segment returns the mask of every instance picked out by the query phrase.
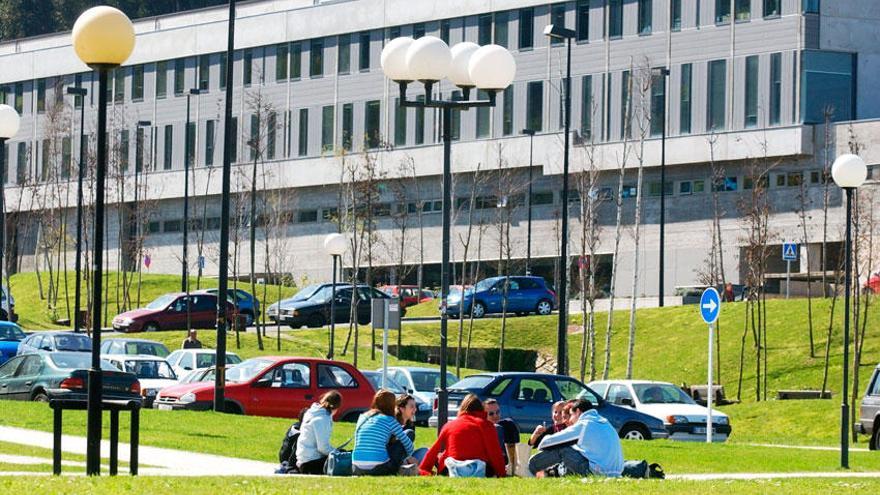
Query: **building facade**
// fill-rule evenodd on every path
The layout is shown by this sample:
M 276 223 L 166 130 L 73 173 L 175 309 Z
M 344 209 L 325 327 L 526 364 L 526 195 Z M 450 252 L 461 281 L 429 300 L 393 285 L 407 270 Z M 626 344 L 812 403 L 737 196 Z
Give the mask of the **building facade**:
M 564 46 L 541 34 L 547 24 L 562 24 L 577 31 L 572 54 L 572 266 L 578 265 L 583 206 L 576 176 L 594 177 L 598 232 L 597 261 L 609 267 L 615 243 L 618 199 L 622 207 L 617 292 L 629 296 L 635 260 L 635 203 L 641 197 L 637 295 L 657 295 L 660 194 L 666 195 L 666 295 L 704 279 L 713 245 L 721 244 L 727 280 L 744 280 L 745 213 L 757 182 L 769 192 L 770 244 L 804 240 L 803 218 L 809 217 L 799 272 L 829 270 L 837 256 L 818 256 L 823 231 L 833 246 L 841 241 L 841 196 L 836 186 L 827 187 L 828 227 L 819 222 L 826 201 L 825 170 L 838 154 L 856 147 L 870 164 L 880 163 L 880 154 L 871 147 L 880 105 L 871 90 L 880 78 L 880 46 L 874 41 L 880 6 L 872 0 L 841 2 L 811 0 L 429 0 L 257 0 L 238 5 L 233 81 L 225 81 L 226 9 L 218 7 L 135 21 L 137 45 L 129 61 L 111 76 L 108 267 L 131 269 L 149 255 L 151 272 L 180 273 L 185 153 L 190 152 L 190 266 L 211 277 L 217 270 L 225 86 L 234 85 L 234 237 L 237 273 L 249 272 L 248 225 L 255 221 L 258 272 L 290 273 L 297 279 L 329 279 L 331 262 L 320 246 L 342 211 L 368 209 L 374 225 L 371 248 L 362 250 L 361 264 L 377 267 L 375 282 L 391 282 L 423 261 L 430 286 L 440 257 L 440 175 L 442 163 L 438 112 L 400 108 L 397 86 L 384 77 L 378 60 L 384 43 L 398 36 L 438 36 L 451 45 L 463 41 L 500 44 L 512 51 L 517 63 L 516 81 L 498 97 L 497 107 L 458 112 L 453 121 L 456 218 L 452 257 L 461 261 L 470 224 L 469 261 L 481 260 L 484 273 L 522 270 L 529 243 L 536 272 L 554 278 L 561 200 Z M 13 270 L 31 270 L 73 253 L 81 104 L 85 106 L 85 164 L 93 161 L 97 81 L 74 55 L 67 33 L 0 43 L 0 100 L 16 107 L 23 117 L 20 135 L 7 143 L 5 177 Z M 365 180 L 364 170 L 371 170 L 369 205 L 352 204 L 342 183 Z M 258 202 L 252 217 L 248 196 L 256 167 Z M 84 102 L 64 94 L 71 85 L 89 90 Z M 456 97 L 458 89 L 445 82 L 436 88 L 438 95 Z M 659 183 L 664 131 L 667 183 Z M 527 205 L 534 212 L 530 244 L 528 238 Z M 769 272 L 785 272 L 774 253 Z M 408 96 L 416 99 L 422 85 L 412 84 Z M 871 183 L 880 178 L 880 170 L 870 166 Z M 532 142 L 522 129 L 536 131 Z M 526 195 L 531 170 L 532 196 Z

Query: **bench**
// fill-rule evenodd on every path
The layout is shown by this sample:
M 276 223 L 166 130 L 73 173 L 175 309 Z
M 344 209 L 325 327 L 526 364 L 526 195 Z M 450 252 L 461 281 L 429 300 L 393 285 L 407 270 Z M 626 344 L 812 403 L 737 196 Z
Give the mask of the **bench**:
M 777 400 L 804 400 L 827 399 L 832 399 L 832 391 L 825 391 L 824 393 L 820 390 L 779 390 L 777 393 Z

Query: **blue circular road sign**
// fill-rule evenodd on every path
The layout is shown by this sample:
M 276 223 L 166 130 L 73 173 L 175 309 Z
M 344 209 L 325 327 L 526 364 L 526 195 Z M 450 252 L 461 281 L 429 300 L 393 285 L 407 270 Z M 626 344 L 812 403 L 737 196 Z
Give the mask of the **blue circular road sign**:
M 712 324 L 717 320 L 720 313 L 720 305 L 721 305 L 719 293 L 713 286 L 703 291 L 699 305 L 700 313 L 703 320 L 708 324 Z

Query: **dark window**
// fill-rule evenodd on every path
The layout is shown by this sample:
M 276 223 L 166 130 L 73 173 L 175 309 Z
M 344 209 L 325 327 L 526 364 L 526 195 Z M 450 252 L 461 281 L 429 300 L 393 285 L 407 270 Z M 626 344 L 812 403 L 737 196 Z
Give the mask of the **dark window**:
M 127 171 L 129 167 L 129 130 L 122 130 L 119 135 L 118 152 L 119 167 L 123 171 Z
M 16 181 L 18 184 L 22 184 L 26 183 L 29 176 L 28 164 L 29 158 L 29 148 L 26 142 L 19 142 L 17 145 L 17 158 Z M 4 182 L 8 182 L 8 178 L 4 177 Z
M 585 41 L 589 40 L 590 0 L 580 0 L 577 2 L 576 13 L 576 23 L 577 41 Z
M 532 194 L 531 200 L 533 205 L 548 205 L 553 204 L 554 196 L 553 192 L 538 192 Z
M 528 82 L 527 91 L 526 126 L 529 129 L 538 132 L 543 131 L 543 81 Z
M 318 210 L 301 210 L 297 212 L 297 223 L 310 223 L 317 222 L 318 216 Z
M 132 101 L 142 101 L 144 97 L 144 65 L 137 65 L 132 67 L 132 81 L 131 85 Z
M 266 128 L 266 158 L 273 161 L 276 157 L 277 127 L 277 113 L 273 112 L 270 112 L 267 117 Z
M 566 5 L 563 3 L 558 3 L 551 6 L 550 19 L 551 24 L 556 25 L 563 27 L 565 26 L 565 11 Z M 564 40 L 560 38 L 553 37 L 550 40 L 551 45 L 556 45 L 563 44 Z
M 338 74 L 348 74 L 350 71 L 351 62 L 350 64 L 351 40 L 350 34 L 338 35 Z
M 315 39 L 310 41 L 310 77 L 321 77 L 323 74 L 323 54 L 324 44 L 323 39 Z
M 380 143 L 380 126 L 381 112 L 380 101 L 375 100 L 366 102 L 365 107 L 365 123 L 364 127 L 365 131 L 365 142 L 368 149 L 374 149 L 379 147 Z
M 174 233 L 182 231 L 182 220 L 164 220 L 163 231 L 166 233 Z
M 620 133 L 621 137 L 631 137 L 632 133 L 632 121 L 631 117 L 633 113 L 632 110 L 632 80 L 630 71 L 623 71 L 621 79 L 621 129 Z
M 200 55 L 198 61 L 199 64 L 198 69 L 198 87 L 200 90 L 207 91 L 210 86 L 210 55 Z
M 692 64 L 682 64 L 681 69 L 680 104 L 679 129 L 680 134 L 688 134 L 691 132 L 692 98 Z
M 299 123 L 298 146 L 298 156 L 308 156 L 308 109 L 304 108 L 299 110 Z
M 478 16 L 478 44 L 482 46 L 487 45 L 492 43 L 492 14 L 483 14 Z
M 299 79 L 301 75 L 302 47 L 301 43 L 297 42 L 291 45 L 290 54 L 290 77 L 293 79 Z
M 726 60 L 709 61 L 708 86 L 707 129 L 717 131 L 725 129 L 726 113 Z
M 650 34 L 652 30 L 652 4 L 653 0 L 639 0 L 638 5 L 639 9 L 638 14 L 638 34 Z
M 284 81 L 288 79 L 289 75 L 289 47 L 287 43 L 276 45 L 276 81 Z
M 855 55 L 848 53 L 807 50 L 802 52 L 801 61 L 801 93 L 802 117 L 805 123 L 823 123 L 827 112 L 831 121 L 844 121 L 856 118 L 855 107 Z
M 371 49 L 371 32 L 362 32 L 359 36 L 359 70 L 365 71 L 370 69 Z
M 37 113 L 45 113 L 46 104 L 46 79 L 39 79 L 36 84 L 37 88 Z
M 204 158 L 206 167 L 214 164 L 215 144 L 215 132 L 216 120 L 206 120 L 205 150 L 205 156 Z
M 461 109 L 453 109 L 451 113 L 451 126 L 452 140 L 459 140 L 461 133 Z M 452 100 L 460 100 L 462 97 L 462 92 L 457 90 L 452 92 Z
M 395 146 L 402 146 L 406 145 L 406 137 L 407 131 L 406 126 L 407 114 L 406 107 L 400 106 L 400 98 L 395 98 L 394 133 L 394 142 Z
M 82 88 L 83 78 L 83 74 L 76 74 L 74 77 L 74 86 L 77 88 Z M 83 103 L 83 97 L 79 96 L 75 96 L 74 101 L 75 108 L 80 109 Z M 6 99 L 5 88 L 0 93 L 1 98 L 0 103 L 6 103 Z M 163 99 L 165 95 L 165 78 L 163 74 L 162 95 Z M 160 62 L 164 66 L 164 62 Z
M 219 87 L 222 91 L 226 88 L 227 76 L 227 53 L 223 52 L 219 54 Z
M 745 120 L 744 124 L 746 128 L 756 127 L 758 119 L 758 97 L 759 59 L 757 55 L 746 57 L 745 92 Z
M 450 31 L 451 23 L 449 19 L 444 19 L 440 21 L 440 37 L 445 43 L 449 44 L 450 40 Z
M 582 99 L 581 104 L 581 127 L 580 125 L 581 134 L 585 140 L 590 140 L 592 136 L 592 122 L 593 108 L 592 79 L 591 75 L 582 76 L 582 82 L 581 95 Z
M 318 384 L 318 388 L 328 389 L 351 388 L 357 388 L 358 384 L 352 375 L 342 368 L 335 365 L 328 365 L 320 364 L 317 366 Z
M 730 22 L 731 4 L 730 0 L 715 0 L 715 20 L 716 24 L 722 24 Z
M 483 138 L 490 136 L 490 107 L 477 107 L 476 112 L 476 138 Z M 478 90 L 478 98 L 481 100 L 487 100 L 489 96 L 487 92 L 483 90 Z
M 20 82 L 15 84 L 14 89 L 14 108 L 21 116 L 24 112 L 24 106 L 23 104 L 24 100 L 24 94 L 23 96 L 24 89 L 24 84 Z
M 173 150 L 173 125 L 166 125 L 164 128 L 164 142 L 163 165 L 164 170 L 172 170 Z
M 518 45 L 519 49 L 529 49 L 533 47 L 534 41 L 534 9 L 529 8 L 519 10 L 519 38 Z
M 426 35 L 426 27 L 424 23 L 418 23 L 413 26 L 413 37 L 414 39 L 418 39 Z
M 150 221 L 148 224 L 147 230 L 149 234 L 155 234 L 160 232 L 161 228 L 161 222 L 159 221 Z
M 143 171 L 144 159 L 145 128 L 138 126 L 136 130 L 135 155 L 135 170 L 138 172 Z
M 174 95 L 181 95 L 184 93 L 185 83 L 185 59 L 181 59 L 174 60 Z
M 507 48 L 508 42 L 508 12 L 499 12 L 494 14 L 494 43 Z
M 770 80 L 769 103 L 769 125 L 778 125 L 781 120 L 781 92 L 782 88 L 781 77 L 781 53 L 773 53 L 770 57 Z
M 415 112 L 415 144 L 418 145 L 424 144 L 425 130 L 425 111 L 423 107 L 416 107 Z M 416 97 L 418 101 L 424 102 L 424 95 L 420 95 Z
M 665 119 L 666 93 L 666 76 L 661 74 L 653 74 L 651 80 L 651 106 L 650 129 L 651 136 L 657 136 L 663 133 Z
M 126 68 L 120 67 L 114 71 L 114 83 L 113 87 L 114 91 L 114 104 L 121 104 L 124 102 L 125 90 L 125 80 Z
M 817 14 L 820 12 L 820 0 L 803 0 L 803 9 L 804 13 L 808 13 Z M 878 380 L 878 384 L 880 384 L 880 380 Z
M 781 15 L 781 4 L 780 0 L 764 0 L 763 4 L 764 8 L 764 17 L 779 16 Z
M 230 162 L 233 163 L 237 162 L 238 153 L 238 117 L 232 117 L 231 122 Z
M 243 54 L 243 82 L 244 86 L 249 86 L 252 84 L 253 74 L 253 53 L 251 49 L 246 49 Z
M 502 130 L 504 137 L 513 134 L 514 130 L 514 88 L 512 84 L 506 88 L 503 93 L 503 130 Z
M 388 39 L 391 40 L 397 38 L 401 36 L 401 27 L 399 26 L 394 26 L 389 28 L 389 35 Z
M 609 17 L 608 36 L 611 38 L 618 38 L 622 36 L 623 32 L 623 0 L 609 0 L 608 9 L 609 7 Z
M 682 22 L 682 0 L 672 0 L 671 9 L 671 19 L 670 26 L 672 31 L 680 31 Z
M 332 152 L 334 147 L 333 140 L 335 107 L 332 105 L 322 107 L 322 131 L 321 136 L 322 148 L 322 152 Z
M 735 17 L 737 21 L 746 21 L 750 19 L 751 0 L 735 0 Z
M 342 117 L 342 146 L 344 150 L 349 151 L 352 149 L 353 135 L 353 103 L 343 104 Z
M 192 165 L 194 160 L 195 152 L 195 142 L 197 129 L 196 127 L 196 123 L 191 122 L 185 126 L 185 131 L 186 135 L 185 136 L 188 158 L 190 165 Z

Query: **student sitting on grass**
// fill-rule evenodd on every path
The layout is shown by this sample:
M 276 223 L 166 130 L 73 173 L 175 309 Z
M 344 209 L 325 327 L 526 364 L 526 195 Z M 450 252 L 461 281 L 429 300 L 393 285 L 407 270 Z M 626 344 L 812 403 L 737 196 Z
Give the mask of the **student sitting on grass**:
M 414 443 L 415 439 L 415 419 L 417 411 L 416 399 L 412 395 L 406 394 L 397 395 L 396 404 L 396 418 L 398 422 L 404 430 L 405 433 Z M 419 463 L 423 459 L 427 451 L 427 448 L 421 448 L 414 451 L 413 456 Z M 402 448 L 401 444 L 392 437 L 390 448 Z
M 453 476 L 491 476 L 504 477 L 506 473 L 501 448 L 494 425 L 488 420 L 483 404 L 475 394 L 469 394 L 461 403 L 456 419 L 449 422 L 444 426 L 437 440 L 428 451 L 420 466 L 423 475 L 430 475 L 435 473 Z
M 297 445 L 297 464 L 300 473 L 317 475 L 324 474 L 324 465 L 330 453 L 333 449 L 330 442 L 333 425 L 333 413 L 341 407 L 342 397 L 339 392 L 332 390 L 322 395 L 317 403 L 313 403 L 304 416 L 300 430 L 300 435 Z
M 552 405 L 552 425 L 546 427 L 546 424 L 538 425 L 533 432 L 527 444 L 534 448 L 538 446 L 545 436 L 552 434 L 557 433 L 569 426 L 568 421 L 568 415 L 563 411 L 567 401 L 558 401 Z M 570 415 L 570 407 L 569 412 Z
M 413 469 L 401 469 L 404 464 L 416 466 L 417 462 L 412 457 L 414 450 L 412 441 L 405 433 L 395 417 L 396 397 L 391 391 L 380 390 L 374 397 L 370 410 L 360 416 L 355 429 L 355 445 L 352 456 L 353 471 L 354 475 L 365 475 L 380 476 L 402 474 L 415 474 Z M 401 448 L 395 448 L 390 442 L 393 438 L 399 443 Z

